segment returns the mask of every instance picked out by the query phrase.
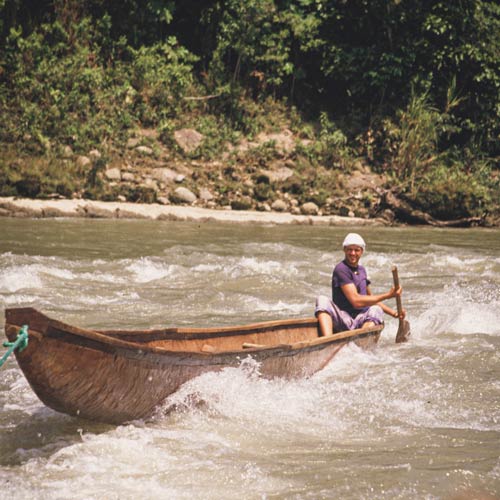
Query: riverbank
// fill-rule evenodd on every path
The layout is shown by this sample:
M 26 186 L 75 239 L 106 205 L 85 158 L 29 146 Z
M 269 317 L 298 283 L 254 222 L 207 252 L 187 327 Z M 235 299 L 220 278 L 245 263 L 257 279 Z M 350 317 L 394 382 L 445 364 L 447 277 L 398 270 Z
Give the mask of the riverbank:
M 61 199 L 47 200 L 6 197 L 2 197 L 0 201 L 0 217 L 47 218 L 59 217 L 70 218 L 140 219 L 208 222 L 212 221 L 233 223 L 286 224 L 314 225 L 350 226 L 387 225 L 387 221 L 378 218 L 368 219 L 357 217 L 346 217 L 334 215 L 323 216 L 311 215 L 296 215 L 288 213 L 274 212 L 265 212 L 238 210 L 214 209 L 177 205 L 167 205 L 124 202 L 111 202 L 80 199 Z

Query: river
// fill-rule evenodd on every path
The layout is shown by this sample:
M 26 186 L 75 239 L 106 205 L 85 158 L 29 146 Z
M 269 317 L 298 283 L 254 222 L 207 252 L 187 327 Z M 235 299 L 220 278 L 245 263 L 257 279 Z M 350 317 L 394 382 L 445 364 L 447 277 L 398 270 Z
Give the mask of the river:
M 499 498 L 500 492 L 500 230 L 481 229 L 389 228 L 365 227 L 358 229 L 368 243 L 362 262 L 368 269 L 375 294 L 391 287 L 391 265 L 397 264 L 412 335 L 407 344 L 394 344 L 398 321 L 388 318 L 378 347 L 369 353 L 349 345 L 324 369 L 311 378 L 293 381 L 263 379 L 251 359 L 239 366 L 193 379 L 167 400 L 153 419 L 117 426 L 99 424 L 60 414 L 44 406 L 34 395 L 12 355 L 0 370 L 0 486 L 2 499 L 42 499 L 410 499 Z M 36 220 L 0 218 L 0 317 L 8 306 L 33 306 L 58 319 L 79 326 L 109 328 L 230 325 L 277 319 L 311 317 L 316 294 L 330 294 L 331 268 L 342 258 L 341 241 L 350 228 L 303 226 L 244 226 L 216 223 L 59 219 Z M 4 339 L 3 318 L 0 334 Z

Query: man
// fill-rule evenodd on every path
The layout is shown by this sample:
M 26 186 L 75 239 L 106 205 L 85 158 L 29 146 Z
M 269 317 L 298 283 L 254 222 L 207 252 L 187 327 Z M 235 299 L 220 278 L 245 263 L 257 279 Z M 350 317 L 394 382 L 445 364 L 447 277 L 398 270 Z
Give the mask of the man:
M 382 301 L 401 295 L 402 287 L 393 287 L 386 293 L 373 295 L 370 290 L 370 283 L 365 268 L 358 263 L 366 247 L 365 241 L 358 233 L 350 233 L 344 238 L 343 249 L 346 258 L 334 267 L 332 279 L 332 300 L 325 296 L 318 296 L 316 303 L 315 314 L 319 322 L 321 336 L 331 335 L 335 332 L 382 324 L 384 312 L 396 318 L 398 317 L 398 312 L 386 305 Z M 404 310 L 401 317 L 405 316 Z

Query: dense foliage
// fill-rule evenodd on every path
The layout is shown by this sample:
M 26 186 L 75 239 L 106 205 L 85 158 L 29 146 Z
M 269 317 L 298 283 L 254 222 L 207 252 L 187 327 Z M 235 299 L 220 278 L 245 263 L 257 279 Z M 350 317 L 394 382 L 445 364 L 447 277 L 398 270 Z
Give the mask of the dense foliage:
M 443 205 L 456 203 L 459 210 L 467 202 L 466 215 L 479 212 L 498 194 L 498 160 L 500 156 L 500 5 L 494 0 L 429 1 L 419 0 L 351 0 L 335 2 L 324 0 L 210 0 L 205 2 L 164 0 L 49 0 L 0 0 L 0 144 L 14 146 L 32 154 L 45 154 L 57 145 L 71 144 L 76 150 L 88 150 L 93 144 L 124 142 L 128 130 L 137 126 L 157 128 L 167 142 L 174 125 L 203 117 L 204 133 L 213 139 L 201 154 L 210 155 L 238 133 L 251 134 L 273 121 L 269 102 L 287 102 L 297 133 L 316 139 L 315 160 L 333 169 L 339 157 L 363 155 L 375 169 L 393 176 L 408 199 L 438 215 L 443 213 Z

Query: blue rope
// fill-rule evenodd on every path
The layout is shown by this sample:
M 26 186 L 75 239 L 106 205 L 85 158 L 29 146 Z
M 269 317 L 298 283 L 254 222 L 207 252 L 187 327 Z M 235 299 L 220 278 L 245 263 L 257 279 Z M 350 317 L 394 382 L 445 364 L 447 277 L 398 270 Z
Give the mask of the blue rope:
M 4 355 L 0 360 L 0 368 L 15 349 L 18 349 L 18 352 L 22 352 L 26 348 L 28 344 L 28 325 L 23 325 L 20 330 L 16 339 L 14 342 L 9 342 L 7 341 L 3 343 L 3 347 L 9 347 L 8 351 Z

